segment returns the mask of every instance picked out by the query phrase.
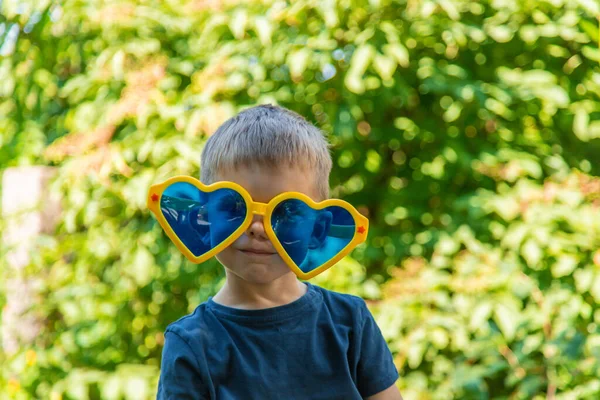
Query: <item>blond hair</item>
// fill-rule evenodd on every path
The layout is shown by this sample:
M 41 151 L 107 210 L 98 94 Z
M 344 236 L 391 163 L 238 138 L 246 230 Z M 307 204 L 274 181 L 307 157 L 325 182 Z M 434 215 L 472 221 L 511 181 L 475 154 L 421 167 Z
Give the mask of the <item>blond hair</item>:
M 317 190 L 322 199 L 329 198 L 329 176 L 332 166 L 332 162 L 328 143 L 322 131 L 299 114 L 286 108 L 270 104 L 263 104 L 245 109 L 223 123 L 207 141 L 201 155 L 201 169 L 200 180 L 206 184 L 215 182 L 217 173 L 222 170 L 235 169 L 242 166 L 255 165 L 273 167 L 287 166 L 292 167 L 300 167 L 314 172 L 314 177 Z

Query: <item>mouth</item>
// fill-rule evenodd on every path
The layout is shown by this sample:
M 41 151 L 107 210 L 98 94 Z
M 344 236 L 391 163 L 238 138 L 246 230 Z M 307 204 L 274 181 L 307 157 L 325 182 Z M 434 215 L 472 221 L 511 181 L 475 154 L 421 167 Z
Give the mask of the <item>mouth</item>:
M 260 256 L 264 257 L 274 255 L 275 253 L 262 250 L 254 249 L 242 249 L 238 250 L 240 251 L 246 255 L 253 256 Z

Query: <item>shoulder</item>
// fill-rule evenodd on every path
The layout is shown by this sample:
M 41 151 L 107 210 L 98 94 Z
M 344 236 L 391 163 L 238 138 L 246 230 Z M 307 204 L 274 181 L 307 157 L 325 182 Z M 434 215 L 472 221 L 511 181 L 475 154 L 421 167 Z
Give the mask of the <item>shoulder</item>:
M 175 334 L 193 348 L 201 342 L 205 342 L 211 338 L 206 338 L 208 332 L 210 332 L 210 320 L 207 316 L 206 301 L 196 307 L 194 311 L 167 325 L 165 332 L 165 337 L 170 332 Z
M 312 284 L 316 291 L 321 294 L 324 303 L 327 303 L 328 306 L 339 308 L 347 309 L 353 311 L 360 309 L 366 306 L 365 300 L 360 297 L 355 295 L 337 292 Z
M 361 297 L 350 294 L 340 293 L 317 286 L 313 284 L 314 288 L 321 296 L 323 300 L 323 307 L 327 309 L 332 316 L 342 320 L 350 320 L 354 323 L 356 323 L 363 317 L 364 309 L 366 305 L 365 301 Z

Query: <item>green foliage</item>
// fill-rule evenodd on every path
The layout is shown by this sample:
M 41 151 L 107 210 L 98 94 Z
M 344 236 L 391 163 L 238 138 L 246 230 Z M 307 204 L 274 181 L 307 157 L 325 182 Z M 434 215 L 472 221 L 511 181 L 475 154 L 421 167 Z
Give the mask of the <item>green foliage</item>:
M 583 174 L 573 174 L 558 182 L 548 178 L 542 185 L 524 177 L 510 188 L 482 192 L 469 198 L 470 213 L 482 222 L 479 231 L 464 225 L 451 234 L 444 234 L 436 244 L 432 257 L 427 260 L 420 257 L 407 258 L 383 288 L 384 300 L 377 306 L 380 324 L 393 349 L 397 352 L 397 364 L 404 369 L 405 395 L 409 398 L 502 398 L 531 399 L 545 392 L 557 392 L 562 399 L 596 398 L 600 392 L 597 361 L 600 313 L 597 304 L 600 299 L 600 219 L 594 217 L 600 208 L 600 179 L 592 180 Z
M 382 1 L 207 2 L 188 0 L 102 2 L 74 0 L 26 2 L 6 0 L 0 4 L 0 170 L 16 165 L 47 164 L 60 169 L 53 189 L 63 194 L 63 214 L 55 235 L 41 237 L 27 274 L 45 278 L 39 290 L 45 326 L 35 344 L 10 358 L 0 352 L 0 398 L 153 398 L 165 327 L 217 291 L 224 277 L 218 263 L 190 264 L 173 247 L 144 206 L 148 185 L 176 174 L 199 175 L 199 156 L 205 137 L 240 109 L 259 103 L 277 103 L 303 114 L 327 133 L 333 146 L 332 194 L 354 204 L 371 219 L 369 242 L 314 283 L 380 301 L 374 311 L 401 368 L 400 385 L 406 399 L 511 398 L 595 398 L 599 396 L 597 306 L 600 289 L 599 266 L 598 187 L 600 140 L 600 78 L 597 20 L 600 10 L 595 1 L 496 1 Z

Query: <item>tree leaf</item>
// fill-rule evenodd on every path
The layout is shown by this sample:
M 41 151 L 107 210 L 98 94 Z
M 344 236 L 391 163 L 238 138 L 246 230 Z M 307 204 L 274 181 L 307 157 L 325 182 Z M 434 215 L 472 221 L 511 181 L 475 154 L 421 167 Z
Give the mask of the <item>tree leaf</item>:
M 572 255 L 568 255 L 564 254 L 559 256 L 556 262 L 551 267 L 552 274 L 555 278 L 559 278 L 565 276 L 570 275 L 578 265 L 578 259 Z
M 383 52 L 390 57 L 394 57 L 398 64 L 404 68 L 408 68 L 410 60 L 409 59 L 409 53 L 405 46 L 398 42 L 390 43 L 383 46 Z
M 509 341 L 513 339 L 515 334 L 519 319 L 518 313 L 514 310 L 503 304 L 497 304 L 494 308 L 494 320 L 498 325 L 504 337 Z

